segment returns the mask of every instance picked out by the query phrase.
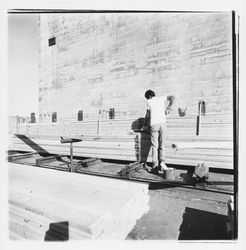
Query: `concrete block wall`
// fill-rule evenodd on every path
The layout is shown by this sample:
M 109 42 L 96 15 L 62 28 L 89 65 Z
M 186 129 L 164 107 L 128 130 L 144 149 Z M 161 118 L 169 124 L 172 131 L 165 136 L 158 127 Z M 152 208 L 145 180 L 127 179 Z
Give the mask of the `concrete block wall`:
M 76 122 L 78 110 L 84 110 L 84 122 L 79 124 L 86 127 L 87 122 L 97 120 L 99 109 L 108 110 L 115 107 L 116 119 L 136 119 L 145 115 L 146 100 L 143 95 L 147 89 L 153 89 L 158 96 L 172 94 L 176 96 L 176 101 L 170 118 L 178 118 L 178 107 L 187 107 L 187 117 L 197 116 L 198 108 L 198 102 L 203 99 L 206 103 L 206 116 L 219 116 L 232 115 L 232 14 L 228 12 L 216 13 L 103 13 L 67 14 L 41 14 L 39 20 L 40 33 L 39 42 L 39 70 L 40 74 L 39 87 L 39 122 L 44 123 L 51 122 L 52 113 L 57 111 L 57 122 L 62 123 Z M 56 45 L 49 46 L 48 41 L 52 37 L 56 37 Z M 124 132 L 129 132 L 130 124 Z

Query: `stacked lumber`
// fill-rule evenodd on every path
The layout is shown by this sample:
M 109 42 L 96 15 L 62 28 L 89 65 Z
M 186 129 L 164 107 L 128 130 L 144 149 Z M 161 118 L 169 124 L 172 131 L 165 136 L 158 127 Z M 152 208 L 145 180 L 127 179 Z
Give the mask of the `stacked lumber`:
M 106 120 L 96 120 L 77 122 L 58 123 L 48 124 L 33 124 L 21 125 L 18 132 L 25 135 L 33 141 L 24 140 L 19 138 L 13 137 L 11 141 L 12 145 L 12 149 L 17 150 L 31 151 L 46 152 L 54 154 L 69 154 L 69 149 L 67 145 L 60 145 L 59 140 L 59 136 L 66 136 L 71 137 L 83 135 L 81 143 L 74 144 L 74 156 L 92 157 L 107 159 L 134 161 L 151 161 L 150 154 L 150 135 L 137 133 L 136 132 L 143 124 L 143 118 L 134 119 L 133 118 Z M 167 139 L 165 153 L 166 151 L 166 162 L 172 164 L 188 165 L 195 166 L 202 162 L 213 168 L 233 169 L 233 132 L 232 134 L 233 124 L 232 115 L 228 114 L 212 114 L 201 117 L 200 134 L 196 137 L 196 115 L 191 116 L 179 117 L 171 114 L 167 119 L 167 125 L 166 129 Z M 33 147 L 35 143 L 37 147 Z
M 73 152 L 75 156 L 91 157 L 111 159 L 135 160 L 138 140 L 137 136 L 133 135 L 131 136 L 124 136 L 120 137 L 110 136 L 82 136 L 82 141 L 77 143 L 73 143 Z M 22 135 L 17 135 L 13 137 L 13 150 L 32 151 L 37 151 L 41 153 L 62 154 L 70 154 L 69 144 L 60 144 L 60 137 L 56 136 L 40 136 L 32 135 L 28 136 Z
M 177 162 L 184 162 L 188 165 L 196 165 L 193 163 L 197 162 L 197 164 L 202 163 L 206 163 L 209 167 L 218 168 L 229 169 L 233 169 L 233 139 L 229 136 L 192 136 L 194 137 L 186 136 L 170 136 L 169 139 L 172 145 L 171 146 L 174 150 L 168 155 L 170 164 L 170 158 L 173 163 L 179 164 Z
M 227 231 L 231 238 L 233 239 L 234 237 L 234 221 L 235 223 L 234 215 L 235 217 L 234 212 L 234 197 L 232 196 L 230 196 L 230 200 L 229 198 L 227 205 L 228 205 L 228 216 Z
M 210 167 L 228 169 L 233 169 L 233 147 L 232 138 L 229 136 L 186 136 L 168 135 L 167 138 L 165 151 L 166 153 L 166 162 L 172 164 L 188 165 L 195 166 L 202 162 L 207 164 Z M 120 135 L 116 136 L 104 135 L 97 135 L 73 136 L 82 139 L 82 141 L 74 144 L 74 155 L 81 157 L 90 157 L 106 159 L 151 162 L 151 149 L 150 134 L 144 134 L 136 133 L 131 135 Z M 60 137 L 54 136 L 22 135 L 14 135 L 12 139 L 13 150 L 28 151 L 43 153 L 58 154 L 70 155 L 69 145 L 61 144 L 60 141 Z
M 45 135 L 49 134 L 60 136 L 58 135 L 70 136 L 75 134 L 79 134 L 94 135 L 98 133 L 101 135 L 109 135 L 113 136 L 118 135 L 126 135 L 133 132 L 135 129 L 139 129 L 143 124 L 143 117 L 136 119 L 132 118 L 109 120 L 92 120 L 77 122 L 74 121 L 58 123 L 53 123 L 25 124 L 19 125 L 18 131 L 16 133 L 24 134 L 28 134 Z M 233 120 L 232 115 L 224 114 L 219 115 L 207 115 L 201 118 L 200 135 L 228 135 L 232 135 L 233 124 Z M 167 119 L 167 134 L 179 136 L 184 135 L 196 135 L 196 128 L 197 116 L 178 117 L 168 116 Z
M 213 135 L 215 136 L 219 134 L 222 135 L 232 135 L 233 124 L 233 120 L 231 115 L 227 115 L 219 116 L 215 115 L 211 115 L 209 116 L 203 116 L 199 119 L 201 120 L 200 131 L 199 135 L 208 135 L 212 136 Z M 167 133 L 170 135 L 175 135 L 179 136 L 184 135 L 196 135 L 197 120 L 197 116 L 189 116 L 187 117 L 171 117 L 167 119 Z
M 107 239 L 124 239 L 141 216 L 148 211 L 148 204 L 149 200 L 148 191 L 148 186 L 143 184 L 86 175 L 81 175 L 41 168 L 35 168 L 28 166 L 17 164 L 9 163 L 9 235 L 12 240 L 52 240 Z

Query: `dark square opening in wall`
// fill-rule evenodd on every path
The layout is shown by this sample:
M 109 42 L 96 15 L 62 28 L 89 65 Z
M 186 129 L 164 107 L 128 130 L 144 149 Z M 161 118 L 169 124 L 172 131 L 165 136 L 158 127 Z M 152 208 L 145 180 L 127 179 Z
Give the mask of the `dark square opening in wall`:
M 36 120 L 35 113 L 31 113 L 31 123 L 36 123 Z
M 52 115 L 52 122 L 57 122 L 57 112 L 53 112 Z
M 205 101 L 199 101 L 198 106 L 198 112 L 200 115 L 200 112 L 202 116 L 205 116 L 206 110 Z
M 114 108 L 110 108 L 109 111 L 109 119 L 114 119 L 115 117 L 115 109 Z
M 52 46 L 56 44 L 56 37 L 51 37 L 53 38 L 49 38 L 48 42 L 50 47 L 51 46 Z
M 78 113 L 77 121 L 78 120 L 79 121 L 83 121 L 83 110 L 80 110 Z

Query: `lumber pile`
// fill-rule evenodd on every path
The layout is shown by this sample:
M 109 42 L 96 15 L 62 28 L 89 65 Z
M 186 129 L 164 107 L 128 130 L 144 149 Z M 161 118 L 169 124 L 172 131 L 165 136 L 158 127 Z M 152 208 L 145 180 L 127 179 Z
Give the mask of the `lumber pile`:
M 15 133 L 25 134 L 48 135 L 55 135 L 59 136 L 62 135 L 70 137 L 72 135 L 77 134 L 96 135 L 98 131 L 99 135 L 126 135 L 133 132 L 138 129 L 143 125 L 143 117 L 142 117 L 135 119 L 136 118 L 131 118 L 108 120 L 91 120 L 78 122 L 74 121 L 53 123 L 40 123 L 20 124 L 17 129 Z M 214 136 L 221 135 L 232 136 L 233 126 L 233 119 L 232 115 L 224 114 L 218 115 L 207 115 L 201 118 L 200 135 L 207 135 Z M 167 117 L 167 134 L 176 136 L 189 135 L 191 136 L 196 135 L 197 119 L 196 115 L 184 117 L 179 117 L 171 115 Z
M 9 163 L 9 238 L 15 240 L 68 240 L 93 239 L 124 239 L 141 216 L 148 211 L 148 204 L 149 200 L 148 191 L 148 186 L 143 184 L 92 176 L 56 171 L 50 169 L 38 168 L 17 164 Z
M 179 164 L 179 163 L 186 165 L 193 165 L 195 166 L 200 163 L 206 163 L 207 167 L 229 169 L 233 169 L 233 139 L 229 136 L 170 136 L 169 141 L 173 149 L 168 156 L 169 160 L 169 163 Z
M 41 153 L 64 154 L 69 154 L 69 149 L 67 145 L 61 145 L 59 136 L 76 137 L 82 138 L 83 141 L 74 145 L 74 156 L 93 157 L 107 159 L 150 162 L 150 135 L 136 132 L 143 124 L 143 118 L 127 118 L 125 119 L 103 120 L 91 120 L 79 122 L 45 123 L 20 125 L 18 129 L 17 134 L 25 135 L 26 137 L 13 136 L 9 144 L 13 150 L 33 151 Z M 200 134 L 196 137 L 196 115 L 182 117 L 178 117 L 171 114 L 167 118 L 167 125 L 166 132 L 167 136 L 166 149 L 166 159 L 167 163 L 174 164 L 197 166 L 200 162 L 205 163 L 210 167 L 214 168 L 233 169 L 233 120 L 231 114 L 212 114 L 201 117 Z
M 74 145 L 74 156 L 93 157 L 107 159 L 150 162 L 150 135 L 146 134 L 141 134 L 136 132 L 143 124 L 143 118 L 134 119 L 132 118 L 125 119 L 105 120 L 91 120 L 79 122 L 68 122 L 47 124 L 28 124 L 19 126 L 18 130 L 18 134 L 26 135 L 26 140 L 14 136 L 11 141 L 12 149 L 17 150 L 24 150 L 28 151 L 32 150 L 40 152 L 58 154 L 69 154 L 68 147 L 59 144 L 60 136 L 66 136 L 71 137 L 84 135 L 81 143 Z M 185 165 L 190 165 L 195 166 L 202 162 L 213 168 L 233 169 L 233 132 L 232 134 L 233 124 L 232 115 L 228 114 L 206 114 L 206 116 L 201 117 L 200 134 L 196 137 L 196 115 L 191 116 L 179 117 L 171 115 L 167 117 L 167 125 L 166 132 L 167 136 L 166 149 L 166 157 L 167 163 Z M 28 141 L 29 137 L 33 142 Z
M 229 169 L 233 169 L 233 146 L 231 137 L 221 136 L 186 136 L 168 135 L 166 143 L 166 163 L 175 164 L 196 166 L 201 162 L 205 163 L 210 167 Z M 115 136 L 107 135 L 88 135 L 82 136 L 74 135 L 73 137 L 82 138 L 82 141 L 74 144 L 74 155 L 82 157 L 92 157 L 96 158 L 147 162 L 151 162 L 151 151 L 150 134 L 135 133 L 131 135 L 119 135 Z M 42 153 L 59 154 L 69 155 L 69 146 L 60 143 L 60 137 L 52 135 L 17 135 L 12 136 L 12 150 L 30 151 Z

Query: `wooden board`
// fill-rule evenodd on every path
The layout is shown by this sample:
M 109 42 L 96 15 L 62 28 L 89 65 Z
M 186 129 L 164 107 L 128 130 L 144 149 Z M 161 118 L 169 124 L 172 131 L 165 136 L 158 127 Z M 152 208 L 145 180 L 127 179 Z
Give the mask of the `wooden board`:
M 92 176 L 76 174 L 16 164 L 9 163 L 9 202 L 10 238 L 14 239 L 18 238 L 25 239 L 47 240 L 52 237 L 60 240 L 73 239 L 124 239 L 135 224 L 137 219 L 141 217 L 148 209 L 148 184 L 143 184 Z
M 222 141 L 224 142 L 195 142 L 197 143 L 191 142 L 176 142 L 172 144 L 172 147 L 176 148 L 177 150 L 182 149 L 190 149 L 188 148 L 196 149 L 194 148 L 207 149 L 211 148 L 214 149 L 221 149 L 219 148 L 226 149 L 231 149 L 232 151 L 233 147 L 232 142 L 226 142 Z
M 195 166 L 201 162 L 204 162 L 215 168 L 233 169 L 233 146 L 231 137 L 216 136 L 168 136 L 167 138 L 165 151 L 166 155 L 166 162 L 173 164 L 188 165 Z M 151 162 L 151 149 L 150 134 L 132 134 L 134 135 L 117 136 L 103 135 L 105 136 L 89 135 L 82 136 L 74 135 L 73 137 L 82 139 L 82 142 L 74 143 L 74 155 L 82 157 L 93 157 L 107 159 L 134 161 L 144 161 Z M 17 150 L 54 154 L 64 154 L 69 155 L 70 153 L 69 145 L 63 144 L 60 143 L 60 137 L 56 136 L 16 135 L 12 139 L 12 149 Z M 172 146 L 176 144 L 176 148 Z

